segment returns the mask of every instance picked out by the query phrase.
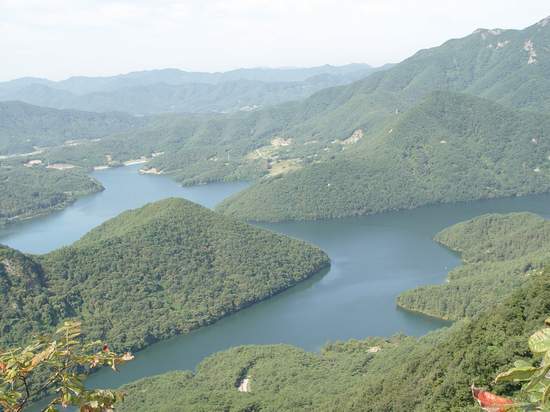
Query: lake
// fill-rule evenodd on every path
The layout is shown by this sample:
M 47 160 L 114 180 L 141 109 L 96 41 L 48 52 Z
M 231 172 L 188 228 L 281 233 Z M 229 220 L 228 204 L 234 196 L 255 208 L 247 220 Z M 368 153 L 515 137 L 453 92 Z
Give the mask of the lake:
M 550 195 L 535 196 L 439 205 L 369 216 L 323 221 L 262 224 L 265 228 L 314 243 L 327 252 L 333 261 L 330 268 L 281 294 L 227 317 L 208 327 L 155 344 L 137 353 L 134 361 L 122 367 L 119 373 L 104 370 L 91 376 L 88 382 L 91 386 L 115 387 L 139 378 L 176 369 L 192 369 L 206 356 L 235 345 L 281 343 L 293 344 L 312 351 L 319 350 L 326 342 L 377 335 L 388 336 L 400 332 L 418 336 L 445 325 L 445 322 L 400 310 L 395 305 L 395 298 L 401 291 L 421 285 L 443 282 L 449 270 L 460 263 L 458 256 L 431 240 L 437 232 L 454 223 L 488 212 L 532 211 L 546 217 L 550 216 Z M 63 211 L 41 218 L 16 224 L 0 231 L 0 242 L 30 253 L 43 253 L 75 241 L 92 228 L 125 210 L 167 197 L 183 197 L 211 208 L 227 196 L 246 187 L 246 183 L 215 184 L 184 188 L 164 176 L 139 176 L 136 166 L 97 172 L 93 174 L 107 189 L 103 192 L 80 199 Z

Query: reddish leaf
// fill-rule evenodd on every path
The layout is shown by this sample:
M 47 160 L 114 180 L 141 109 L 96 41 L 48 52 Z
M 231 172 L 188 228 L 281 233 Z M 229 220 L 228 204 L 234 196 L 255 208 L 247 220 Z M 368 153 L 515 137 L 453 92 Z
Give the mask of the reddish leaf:
M 106 344 L 104 344 L 102 349 L 104 353 L 105 352 L 109 352 L 110 350 L 109 351 L 109 346 Z
M 513 408 L 514 402 L 510 399 L 498 396 L 494 394 L 472 386 L 472 394 L 474 398 L 478 402 L 482 409 L 488 412 L 504 412 L 509 411 L 512 406 Z

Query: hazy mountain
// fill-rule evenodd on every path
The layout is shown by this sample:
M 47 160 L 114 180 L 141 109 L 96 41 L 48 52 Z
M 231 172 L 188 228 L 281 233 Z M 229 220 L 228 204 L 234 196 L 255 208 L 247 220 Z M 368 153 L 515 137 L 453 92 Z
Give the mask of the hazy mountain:
M 376 69 L 364 64 L 352 64 L 339 67 L 329 65 L 310 68 L 282 69 L 242 69 L 221 73 L 187 72 L 175 69 L 144 71 L 109 77 L 73 77 L 63 81 L 55 82 L 44 79 L 24 78 L 0 84 L 0 100 L 18 100 L 37 105 L 62 109 L 74 109 L 103 112 L 116 110 L 137 114 L 176 112 L 221 112 L 241 110 L 250 110 L 255 108 L 308 97 L 315 92 L 324 88 L 352 82 L 384 68 Z

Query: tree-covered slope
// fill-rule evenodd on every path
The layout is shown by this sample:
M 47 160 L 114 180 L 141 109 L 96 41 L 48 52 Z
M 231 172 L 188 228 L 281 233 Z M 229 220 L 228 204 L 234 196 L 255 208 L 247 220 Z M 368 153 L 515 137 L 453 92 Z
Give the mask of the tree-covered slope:
M 545 111 L 549 108 L 550 101 L 548 92 L 550 85 L 550 51 L 546 46 L 550 38 L 550 29 L 547 18 L 523 30 L 479 29 L 470 35 L 460 39 L 452 39 L 438 47 L 422 50 L 385 73 L 362 82 L 363 93 L 390 92 L 398 92 L 402 97 L 413 101 L 434 90 L 444 90 L 467 93 L 487 97 L 512 107 Z
M 233 115 L 193 117 L 177 115 L 166 117 L 136 132 L 126 133 L 85 147 L 68 148 L 51 154 L 56 161 L 70 158 L 74 161 L 91 166 L 105 163 L 106 154 L 118 161 L 164 151 L 164 156 L 155 157 L 148 167 L 159 170 L 186 184 L 197 182 L 245 178 L 256 178 L 267 174 L 275 175 L 302 168 L 308 168 L 311 163 L 328 161 L 340 148 L 333 145 L 332 141 L 344 141 L 356 133 L 369 140 L 395 119 L 396 114 L 408 110 L 433 91 L 441 90 L 466 93 L 487 97 L 509 107 L 545 112 L 549 106 L 550 54 L 545 45 L 550 41 L 550 26 L 543 21 L 523 30 L 480 30 L 464 38 L 451 40 L 438 47 L 420 51 L 397 65 L 349 85 L 325 89 L 300 102 L 292 102 L 250 113 L 238 113 Z M 271 142 L 280 136 L 291 141 L 284 148 L 272 146 Z
M 250 346 L 236 348 L 213 355 L 199 365 L 195 374 L 188 372 L 174 372 L 141 380 L 123 387 L 127 395 L 121 411 L 146 411 L 152 409 L 160 411 L 201 411 L 220 410 L 243 411 L 429 411 L 478 411 L 470 394 L 470 384 L 490 386 L 496 373 L 504 369 L 518 358 L 529 358 L 527 337 L 539 327 L 550 313 L 550 285 L 548 273 L 531 279 L 520 289 L 500 304 L 478 315 L 471 320 L 458 322 L 451 327 L 420 338 L 398 337 L 390 339 L 371 339 L 327 345 L 319 355 L 288 346 Z M 500 385 L 494 389 L 508 394 L 515 387 Z M 238 391 L 245 377 L 249 379 L 247 393 Z
M 58 110 L 35 106 L 19 102 L 12 101 L 10 102 L 0 102 L 0 155 L 5 155 L 35 151 L 35 146 L 45 146 L 60 145 L 69 140 L 100 138 L 111 134 L 143 125 L 145 120 L 121 113 L 106 113 L 102 114 L 76 111 L 72 110 Z
M 405 292 L 398 297 L 398 304 L 407 309 L 443 318 L 452 319 L 470 318 L 503 300 L 550 261 L 550 222 L 530 213 L 515 213 L 504 215 L 494 214 L 486 215 L 452 226 L 436 235 L 435 240 L 461 254 L 463 265 L 454 269 L 449 273 L 448 282 L 440 285 L 426 286 Z
M 182 199 L 169 199 L 126 212 L 96 228 L 72 245 L 41 256 L 27 257 L 37 264 L 26 266 L 38 273 L 42 282 L 37 290 L 37 299 L 48 301 L 57 312 L 49 321 L 32 321 L 43 314 L 21 313 L 18 322 L 35 331 L 54 327 L 59 319 L 67 316 L 79 318 L 85 326 L 85 333 L 91 338 L 100 338 L 121 349 L 140 349 L 155 341 L 192 330 L 275 294 L 307 278 L 329 264 L 328 256 L 319 249 L 302 242 L 239 222 Z M 28 299 L 25 288 L 17 285 L 25 283 L 14 278 L 12 259 L 8 258 L 0 263 L 7 275 L 6 286 L 1 291 L 5 299 L 19 300 Z M 11 334 L 12 314 L 1 311 L 0 316 L 0 344 L 20 343 L 23 332 Z
M 65 306 L 63 299 L 58 299 L 48 290 L 47 279 L 42 267 L 34 258 L 0 244 L 0 302 L 2 309 L 0 313 L 0 347 L 6 344 L 21 343 L 29 337 L 31 333 L 43 330 L 45 326 L 57 325 L 61 321 L 63 314 L 71 316 L 63 311 Z
M 98 181 L 89 177 L 83 170 L 78 168 L 67 170 L 61 170 L 51 169 L 41 166 L 25 167 L 20 164 L 12 163 L 4 165 L 0 163 L 0 226 L 6 223 L 29 218 L 49 213 L 62 208 L 75 201 L 78 197 L 104 190 L 102 186 Z
M 545 192 L 550 188 L 550 164 L 548 160 L 550 149 L 550 116 L 513 110 L 481 98 L 447 92 L 434 92 L 409 111 L 395 116 L 395 120 L 378 133 L 351 146 L 341 145 L 342 149 L 330 159 L 282 176 L 262 180 L 248 189 L 226 200 L 219 206 L 219 210 L 226 214 L 254 220 L 273 220 L 329 218 L 372 213 L 395 209 L 411 208 L 430 203 L 454 201 Z
M 334 165 L 330 161 L 350 137 L 355 136 L 360 140 L 370 140 L 396 120 L 396 115 L 410 109 L 433 91 L 441 90 L 466 93 L 487 97 L 509 107 L 545 111 L 550 105 L 548 89 L 550 56 L 544 45 L 550 40 L 550 26 L 540 22 L 524 30 L 480 30 L 464 38 L 449 41 L 440 46 L 421 51 L 397 65 L 349 85 L 324 89 L 302 101 L 286 103 L 250 113 L 212 116 L 165 116 L 139 130 L 121 134 L 85 146 L 65 148 L 47 153 L 44 157 L 50 161 L 65 161 L 69 159 L 81 165 L 93 166 L 119 162 L 132 158 L 164 152 L 164 155 L 155 157 L 146 168 L 169 175 L 185 184 L 222 180 L 253 179 L 266 175 L 279 177 L 291 171 L 312 168 L 311 173 L 333 172 Z M 287 142 L 284 147 L 272 143 L 282 138 Z

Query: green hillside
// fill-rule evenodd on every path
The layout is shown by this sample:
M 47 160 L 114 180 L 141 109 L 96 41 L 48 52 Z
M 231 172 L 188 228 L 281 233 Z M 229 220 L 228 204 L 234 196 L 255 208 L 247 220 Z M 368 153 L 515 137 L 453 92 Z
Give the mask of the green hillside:
M 270 180 L 261 181 L 246 192 L 227 201 L 220 209 L 237 216 L 245 208 L 241 216 L 264 220 L 307 219 L 369 213 L 388 209 L 412 207 L 427 203 L 530 193 L 548 190 L 548 179 L 541 173 L 532 177 L 527 169 L 534 159 L 525 153 L 523 142 L 518 156 L 500 159 L 496 152 L 503 150 L 511 156 L 519 137 L 530 135 L 530 140 L 539 144 L 548 132 L 548 119 L 512 110 L 525 109 L 547 113 L 550 102 L 550 51 L 542 45 L 550 42 L 550 27 L 541 22 L 521 31 L 511 30 L 479 30 L 463 39 L 451 40 L 438 47 L 421 51 L 391 69 L 341 89 L 330 89 L 304 102 L 304 106 L 313 105 L 329 91 L 340 98 L 336 106 L 309 117 L 288 131 L 291 137 L 306 134 L 321 138 L 344 139 L 355 130 L 362 130 L 368 143 L 355 147 L 352 155 L 337 155 L 338 147 L 325 147 L 332 155 L 306 166 L 300 171 Z M 435 90 L 458 92 L 489 98 L 504 106 L 497 106 L 487 101 L 461 98 L 448 94 L 428 95 Z M 435 147 L 436 142 L 457 141 L 466 139 L 464 146 Z M 423 147 L 414 147 L 413 138 L 418 140 Z M 434 147 L 425 147 L 428 142 Z M 539 165 L 530 170 L 539 170 Z
M 550 151 L 550 117 L 529 112 L 519 112 L 481 98 L 447 92 L 433 92 L 414 108 L 400 115 L 377 134 L 352 145 L 340 145 L 340 152 L 327 161 L 316 163 L 282 177 L 265 179 L 248 189 L 226 200 L 219 206 L 219 210 L 229 215 L 256 220 L 270 220 L 330 218 L 417 207 L 428 203 L 445 202 L 544 192 L 550 189 L 550 165 L 548 158 Z
M 512 293 L 528 279 L 543 268 L 550 260 L 550 222 L 530 213 L 516 213 L 506 215 L 492 214 L 483 216 L 453 226 L 436 235 L 435 240 L 461 254 L 463 264 L 449 272 L 448 282 L 440 285 L 426 286 L 405 292 L 398 297 L 398 305 L 407 309 L 447 319 L 455 319 L 470 318 L 501 301 Z
M 120 113 L 106 113 L 102 114 L 76 111 L 72 110 L 58 110 L 34 106 L 24 103 L 13 101 L 9 102 L 0 102 L 0 155 L 7 155 L 19 153 L 26 153 L 36 151 L 35 147 L 61 145 L 67 141 L 73 140 L 100 138 L 118 132 L 141 126 L 145 123 L 144 119 L 136 118 L 132 116 Z
M 550 285 L 547 273 L 532 279 L 500 304 L 478 315 L 471 320 L 458 322 L 451 327 L 419 338 L 399 337 L 388 339 L 374 338 L 329 344 L 318 354 L 285 345 L 239 347 L 213 355 L 202 362 L 195 373 L 179 371 L 144 379 L 122 387 L 127 393 L 126 401 L 121 405 L 121 411 L 204 411 L 217 410 L 252 411 L 419 411 L 477 411 L 470 393 L 470 384 L 490 386 L 496 373 L 510 365 L 516 358 L 528 358 L 527 337 L 541 326 L 550 312 Z M 249 393 L 244 393 L 237 390 L 245 377 L 249 379 Z M 515 387 L 499 385 L 495 389 L 499 392 L 510 393 Z
M 318 205 L 300 197 L 289 199 L 285 191 L 301 185 L 311 178 L 324 182 L 344 167 L 349 170 L 345 186 L 356 186 L 355 179 L 365 174 L 363 162 L 373 143 L 355 144 L 351 142 L 390 142 L 389 130 L 399 128 L 403 117 L 418 128 L 424 127 L 422 139 L 429 139 L 450 132 L 444 126 L 429 124 L 431 113 L 426 111 L 425 102 L 434 91 L 458 92 L 487 98 L 501 104 L 490 121 L 495 121 L 512 110 L 523 109 L 545 112 L 550 108 L 550 53 L 544 45 L 550 41 L 550 26 L 538 23 L 524 30 L 479 30 L 465 38 L 448 41 L 440 46 L 421 51 L 391 68 L 349 85 L 325 89 L 307 99 L 249 113 L 207 116 L 163 116 L 140 130 L 124 133 L 84 146 L 59 149 L 44 154 L 48 161 L 69 161 L 88 166 L 120 162 L 132 158 L 160 153 L 145 168 L 164 173 L 185 184 L 222 180 L 253 179 L 264 176 L 278 179 L 267 184 L 263 181 L 251 188 L 247 198 L 269 205 L 272 191 L 275 198 L 284 198 L 290 209 L 300 211 L 298 218 L 333 215 L 349 215 L 370 207 L 364 204 L 365 192 L 361 188 L 349 205 L 340 205 L 335 192 L 323 198 L 324 205 Z M 389 199 L 393 203 L 424 203 L 437 200 L 438 195 L 427 195 L 412 199 Z M 394 163 L 371 166 L 384 175 L 394 175 L 396 167 Z M 358 153 L 358 159 L 345 157 L 341 162 L 333 162 L 345 148 Z M 266 211 L 268 219 L 288 218 L 283 210 Z M 507 132 L 498 128 L 483 131 L 496 139 L 499 132 Z M 540 133 L 534 124 L 527 129 L 535 140 Z M 502 196 L 509 188 L 496 187 L 494 195 Z M 473 195 L 477 198 L 494 194 L 479 193 L 463 194 L 463 198 Z M 491 178 L 483 176 L 476 185 L 484 186 Z M 526 116 L 539 121 L 535 115 L 516 114 L 515 118 Z M 368 202 L 383 203 L 384 198 L 372 199 Z M 503 170 L 503 180 L 508 180 L 508 170 Z M 468 108 L 456 108 L 458 116 Z M 462 126 L 459 117 L 452 122 Z M 473 153 L 478 159 L 485 153 Z M 279 144 L 281 137 L 285 142 L 284 146 Z M 304 173 L 289 173 L 298 170 Z M 486 127 L 493 127 L 488 121 Z
M 82 170 L 78 168 L 67 170 L 48 169 L 42 166 L 26 167 L 16 163 L 3 165 L 0 162 L 0 226 L 9 222 L 30 218 L 49 213 L 62 208 L 75 201 L 78 197 L 104 190 L 102 186 L 97 180 L 91 178 Z
M 0 299 L 3 308 L 10 304 L 10 310 L 0 312 L 0 345 L 21 343 L 29 334 L 54 327 L 62 318 L 75 317 L 82 320 L 87 336 L 110 342 L 114 348 L 137 350 L 159 340 L 209 324 L 222 317 L 282 291 L 307 278 L 329 264 L 328 256 L 319 249 L 302 242 L 239 222 L 182 199 L 169 199 L 126 212 L 96 228 L 72 245 L 41 256 L 26 256 L 7 248 L 1 248 L 7 257 L 0 260 L 1 277 Z

